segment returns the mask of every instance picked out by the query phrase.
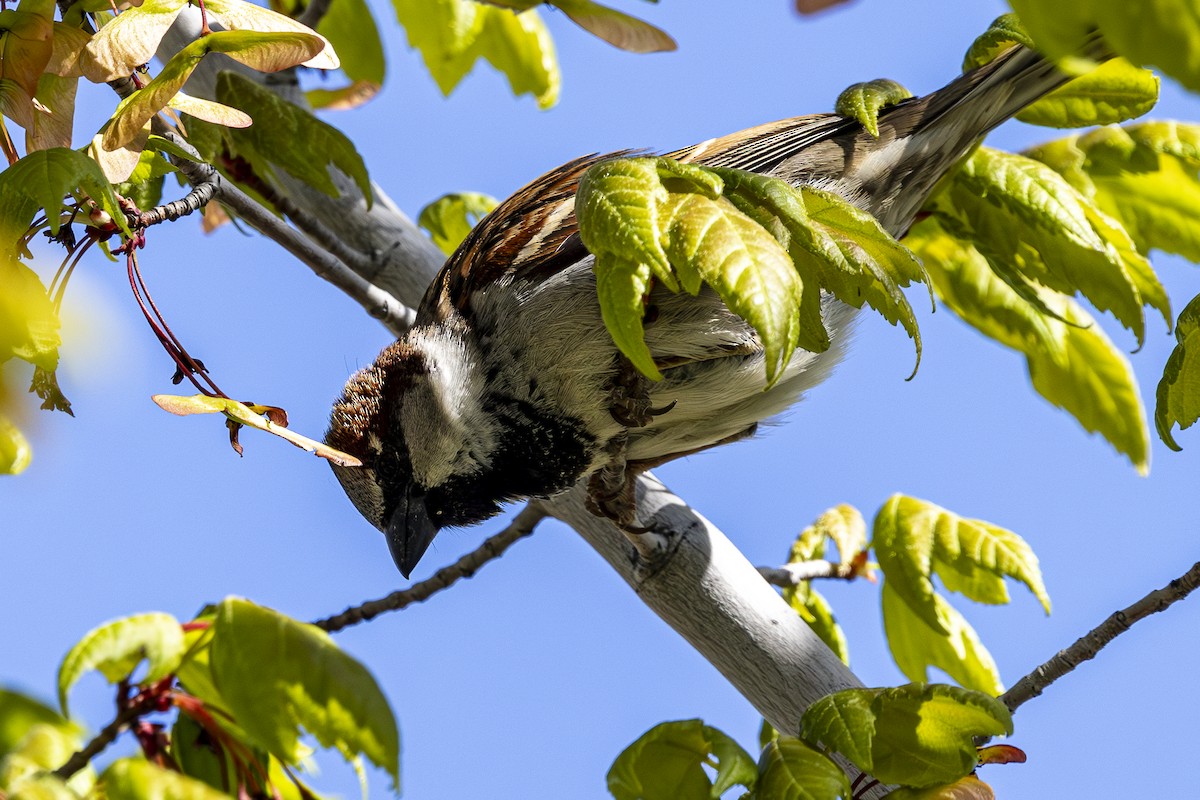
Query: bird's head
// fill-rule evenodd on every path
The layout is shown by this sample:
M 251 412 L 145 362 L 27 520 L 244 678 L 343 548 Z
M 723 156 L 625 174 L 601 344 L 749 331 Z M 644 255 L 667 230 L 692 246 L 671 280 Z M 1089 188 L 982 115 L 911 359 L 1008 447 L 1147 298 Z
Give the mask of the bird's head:
M 391 554 L 401 573 L 408 577 L 441 528 L 474 524 L 498 513 L 501 501 L 509 499 L 490 476 L 496 472 L 493 462 L 502 432 L 500 422 L 482 406 L 483 390 L 470 356 L 461 339 L 434 338 L 419 329 L 385 349 L 371 366 L 353 374 L 333 408 L 326 442 L 362 460 L 362 467 L 334 467 L 334 472 L 352 502 L 367 520 L 385 533 Z

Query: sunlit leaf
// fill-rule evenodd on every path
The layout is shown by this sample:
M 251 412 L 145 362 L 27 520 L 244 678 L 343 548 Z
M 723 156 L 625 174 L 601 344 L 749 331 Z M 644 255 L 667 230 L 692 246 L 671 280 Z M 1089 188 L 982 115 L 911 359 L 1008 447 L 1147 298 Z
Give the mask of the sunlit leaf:
M 940 684 L 910 684 L 905 686 L 883 690 L 873 700 L 872 709 L 875 719 L 872 775 L 882 782 L 923 787 L 955 781 L 969 774 L 978 762 L 975 737 L 1012 734 L 1012 720 L 1008 709 L 996 699 L 981 693 Z
M 1176 451 L 1181 449 L 1173 438 L 1172 429 L 1176 424 L 1183 431 L 1200 419 L 1200 295 L 1192 299 L 1180 314 L 1175 331 L 1178 343 L 1166 363 L 1162 377 L 1158 385 L 1155 418 L 1156 427 L 1163 442 Z
M 753 759 L 727 735 L 697 719 L 661 723 L 652 728 L 625 749 L 615 760 L 607 775 L 608 791 L 618 800 L 705 800 L 716 798 L 735 785 L 752 786 L 758 774 Z M 714 762 L 717 776 L 712 780 L 701 766 Z
M 58 728 L 77 745 L 80 736 L 82 732 L 76 724 L 70 722 L 58 712 L 47 705 L 27 695 L 6 689 L 0 688 L 0 759 L 19 745 L 33 727 L 39 725 L 47 725 Z
M 811 580 L 803 585 L 784 589 L 783 598 L 791 606 L 843 663 L 850 665 L 848 643 L 844 631 L 838 623 L 827 600 L 811 586 Z
M 480 55 L 506 76 L 513 95 L 531 94 L 543 110 L 557 104 L 561 80 L 554 45 L 548 30 L 536 12 L 532 10 L 517 14 L 501 9 L 489 8 L 485 17 L 483 28 L 475 44 Z
M 800 737 L 811 744 L 820 745 L 842 754 L 862 770 L 869 773 L 873 768 L 875 725 L 875 714 L 871 705 L 883 689 L 849 689 L 829 695 L 814 702 L 803 714 L 800 725 Z
M 55 21 L 53 25 L 53 35 L 51 56 L 45 67 L 45 72 L 64 78 L 76 78 L 84 76 L 83 64 L 87 62 L 86 49 L 91 40 L 91 35 L 75 26 Z
M 446 194 L 422 208 L 418 216 L 417 224 L 428 233 L 435 244 L 447 255 L 451 255 L 475 225 L 497 205 L 497 201 L 488 195 L 471 192 Z
M 12 257 L 0 257 L 0 286 L 4 287 L 0 295 L 0 365 L 14 356 L 49 371 L 55 370 L 58 364 L 58 349 L 61 343 L 59 319 L 40 279 L 32 270 Z
M 983 782 L 976 776 L 971 774 L 949 784 L 937 785 L 924 788 L 901 787 L 887 796 L 892 800 L 995 800 L 995 796 L 990 786 Z
M 877 79 L 869 82 L 853 84 L 840 94 L 835 103 L 835 113 L 856 120 L 874 137 L 879 137 L 878 116 L 881 110 L 913 96 L 908 90 L 896 81 L 888 79 Z
M 965 56 L 962 69 L 966 72 L 991 62 L 1004 51 L 1017 44 L 1033 48 L 1033 42 L 1015 14 L 1008 13 L 999 16 L 990 23 L 989 28 L 974 41 Z
M 760 758 L 758 783 L 755 787 L 755 796 L 775 800 L 831 800 L 852 797 L 851 787 L 846 775 L 839 766 L 827 756 L 799 739 L 788 737 L 780 737 L 766 745 Z
M 96 163 L 83 154 L 66 148 L 50 148 L 30 153 L 0 173 L 0 250 L 13 252 L 17 238 L 24 234 L 39 208 L 46 209 L 51 233 L 57 232 L 60 225 L 59 210 L 63 208 L 65 196 L 79 190 L 86 192 L 122 229 L 126 229 L 125 219 L 110 185 Z
M 39 79 L 49 63 L 53 48 L 52 6 L 38 11 L 28 10 L 34 6 L 26 0 L 15 9 L 0 10 L 0 84 L 5 84 L 7 88 L 0 96 L 0 111 L 27 130 L 33 126 L 34 107 L 32 101 L 37 91 Z
M 898 494 L 892 496 L 881 508 L 875 519 L 873 545 L 880 566 L 887 578 L 887 585 L 928 625 L 936 631 L 950 633 L 946 622 L 939 617 L 931 578 L 935 571 L 941 576 L 952 566 L 961 575 L 977 568 L 993 575 L 1011 577 L 1025 584 L 1049 613 L 1050 606 L 1036 557 L 1026 542 L 1014 533 L 980 520 L 966 519 L 926 501 Z M 997 602 L 995 581 L 983 584 L 988 590 L 967 595 L 976 601 Z M 960 579 L 955 588 L 966 591 L 978 584 Z
M 170 615 L 156 612 L 127 617 L 104 624 L 87 633 L 65 656 L 59 670 L 58 679 L 58 696 L 60 704 L 66 715 L 68 691 L 82 675 L 91 670 L 98 670 L 111 684 L 127 678 L 143 660 L 148 662 L 147 671 L 140 681 L 150 684 L 173 672 L 179 664 L 184 652 L 184 637 L 180 624 Z
M 151 60 L 162 38 L 186 5 L 186 0 L 145 0 L 138 7 L 127 10 L 109 21 L 94 35 L 86 46 L 87 59 L 81 62 L 85 74 L 92 82 L 102 82 L 129 75 L 135 68 L 147 63 Z
M 167 102 L 169 107 L 203 121 L 232 128 L 242 128 L 249 127 L 253 122 L 251 116 L 236 108 L 216 102 L 190 96 L 182 92 L 179 92 Z
M 237 722 L 256 742 L 287 763 L 296 765 L 305 755 L 299 739 L 302 730 L 312 734 L 323 747 L 336 749 L 347 760 L 361 754 L 388 773 L 397 787 L 399 779 L 399 737 L 393 712 L 373 677 L 362 665 L 339 649 L 325 632 L 239 598 L 227 598 L 217 609 L 211 646 L 211 668 L 215 683 Z
M 331 44 L 320 34 L 288 17 L 246 0 L 208 0 L 205 4 L 206 10 L 231 31 L 265 34 L 290 34 L 298 41 L 302 41 L 307 37 L 315 37 L 321 41 L 322 47 L 312 46 L 313 50 L 298 65 L 319 69 L 331 70 L 340 68 L 340 61 Z M 261 67 L 250 61 L 241 62 L 261 71 L 273 71 L 296 65 L 283 63 L 282 61 L 298 56 L 299 51 L 285 58 L 282 51 L 260 50 L 247 54 L 265 65 Z M 241 60 L 238 56 L 231 52 L 230 57 Z M 287 41 L 282 36 L 275 41 Z
M 1070 81 L 1029 106 L 1017 115 L 1017 119 L 1032 124 L 1062 128 L 1069 128 L 1116 123 L 1135 118 L 1150 111 L 1158 101 L 1159 80 L 1151 71 L 1136 67 L 1124 59 L 1113 59 Z
M 166 769 L 142 758 L 126 758 L 115 761 L 101 774 L 100 781 L 106 800 L 228 800 L 229 795 L 213 788 L 203 782 L 171 770 Z
M 26 132 L 26 152 L 57 147 L 70 148 L 72 140 L 73 119 L 78 78 L 72 77 L 65 78 L 48 72 L 39 77 L 36 99 L 41 107 L 34 112 L 33 124 Z
M 882 593 L 882 601 L 884 628 L 890 650 L 899 668 L 909 680 L 919 682 L 928 680 L 928 667 L 938 667 L 963 687 L 998 696 L 1003 690 L 996 664 L 974 630 L 953 607 L 938 595 L 934 595 L 935 612 L 946 631 L 941 632 L 929 626 L 885 582 Z

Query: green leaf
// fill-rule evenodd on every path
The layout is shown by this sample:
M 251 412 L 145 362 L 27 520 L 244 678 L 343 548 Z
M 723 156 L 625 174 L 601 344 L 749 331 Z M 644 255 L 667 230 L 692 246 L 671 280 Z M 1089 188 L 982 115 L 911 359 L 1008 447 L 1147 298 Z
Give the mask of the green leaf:
M 560 10 L 578 25 L 599 38 L 618 48 L 629 52 L 644 53 L 673 51 L 677 49 L 675 41 L 662 30 L 642 20 L 590 0 L 555 0 L 552 5 Z
M 1129 362 L 1077 303 L 1044 289 L 1035 294 L 1044 314 L 1000 280 L 980 253 L 968 244 L 956 241 L 942 231 L 932 219 L 918 225 L 908 241 L 924 260 L 939 296 L 954 312 L 985 335 L 1025 354 L 1035 389 L 1054 404 L 1071 413 L 1087 430 L 1101 433 L 1140 470 L 1146 470 L 1149 448 L 1145 414 Z M 1156 298 L 1157 279 L 1151 276 L 1143 297 Z
M 813 703 L 802 716 L 800 727 L 800 737 L 812 745 L 823 745 L 829 749 L 840 753 L 865 772 L 871 772 L 873 768 L 873 745 L 875 733 L 875 714 L 872 710 L 872 704 L 883 689 L 848 689 L 829 695 Z
M 715 800 L 734 785 L 753 786 L 758 774 L 753 759 L 735 742 L 722 732 L 694 719 L 660 723 L 641 736 L 619 755 L 608 772 L 607 781 L 609 792 L 619 800 Z M 717 772 L 715 782 L 710 780 L 702 765 L 714 766 Z
M 1180 314 L 1175 330 L 1178 343 L 1168 359 L 1156 393 L 1155 424 L 1161 439 L 1174 450 L 1181 449 L 1172 436 L 1172 429 L 1176 424 L 1183 431 L 1200 419 L 1200 295 L 1196 295 Z
M 848 561 L 867 549 L 866 523 L 861 513 L 854 507 L 847 504 L 841 504 L 823 512 L 809 529 L 802 533 L 796 542 L 816 536 L 832 540 L 838 551 L 839 558 L 843 563 Z M 821 557 L 815 554 L 804 558 L 793 558 L 798 554 L 794 545 L 790 562 Z
M 1065 294 L 1081 293 L 1101 310 L 1111 310 L 1115 317 L 1135 334 L 1139 343 L 1144 340 L 1143 300 L 1116 247 L 1103 237 L 1104 228 L 1097 228 L 1087 210 L 1088 200 L 1048 166 L 1032 159 L 981 147 L 951 176 L 944 191 L 935 198 L 933 209 L 953 224 L 954 233 L 964 235 L 994 265 L 1004 262 L 1029 279 Z
M 1042 0 L 1009 0 L 1009 4 L 1019 17 L 1020 23 L 1031 37 L 1038 50 L 1053 58 L 1071 56 L 1080 50 L 1087 41 L 1093 27 L 1089 9 L 1090 3 L 1047 3 Z
M 831 607 L 826 599 L 810 586 L 812 581 L 808 581 L 802 586 L 784 588 L 783 598 L 791 606 L 843 663 L 849 665 L 850 661 L 849 657 L 848 642 L 844 632 L 836 620 Z
M 398 19 L 405 28 L 410 46 L 420 51 L 426 65 L 442 92 L 447 96 L 471 69 L 478 58 L 483 57 L 506 76 L 513 94 L 531 93 L 543 109 L 556 103 L 561 79 L 552 41 L 536 10 L 532 9 L 519 13 L 466 0 L 393 0 Z
M 9 798 L 24 797 L 30 800 L 76 800 L 92 789 L 94 774 L 89 766 L 74 774 L 68 784 L 47 773 L 63 765 L 84 744 L 79 728 L 60 718 L 49 721 L 30 722 L 29 718 L 25 717 L 26 726 L 19 732 L 20 736 L 0 759 L 0 788 Z
M 965 574 L 978 569 L 996 576 L 1009 576 L 1025 584 L 1049 613 L 1050 606 L 1036 558 L 1029 546 L 1016 534 L 983 521 L 966 519 L 926 501 L 896 493 L 883 506 L 875 518 L 873 543 L 877 559 L 890 587 L 928 626 L 945 635 L 950 633 L 947 622 L 939 617 L 931 577 L 935 569 L 941 577 L 950 566 Z M 967 594 L 971 599 L 982 602 L 998 601 L 993 581 L 985 591 Z M 955 587 L 967 592 L 976 584 L 960 580 Z M 1003 591 L 1003 601 L 1007 601 L 1007 593 Z
M 1001 53 L 1015 45 L 1022 45 L 1033 49 L 1033 42 L 1015 14 L 1006 13 L 993 20 L 988 29 L 974 41 L 965 56 L 962 69 L 964 73 L 991 62 Z
M 1119 53 L 1136 63 L 1155 66 L 1193 91 L 1200 91 L 1200 61 L 1195 57 L 1200 50 L 1200 10 L 1192 0 L 1158 0 L 1144 5 L 1124 3 L 1119 0 L 1102 0 L 1093 4 L 1086 4 L 1106 43 Z
M 1008 709 L 996 699 L 981 693 L 940 684 L 911 684 L 901 687 L 883 690 L 874 698 L 871 709 L 875 716 L 872 775 L 882 782 L 921 787 L 951 782 L 969 774 L 977 764 L 975 737 L 1012 734 L 1012 720 Z
M 445 194 L 426 206 L 420 211 L 417 222 L 419 226 L 429 233 L 434 243 L 447 255 L 451 255 L 475 225 L 499 203 L 493 198 L 485 194 L 470 192 Z
M 858 121 L 873 137 L 879 138 L 878 115 L 882 109 L 896 104 L 913 96 L 911 92 L 894 80 L 886 79 L 877 79 L 868 82 L 853 84 L 841 93 L 835 102 L 835 113 Z
M 353 179 L 360 192 L 369 202 L 372 197 L 370 181 L 365 164 L 350 139 L 338 130 L 248 79 L 229 71 L 220 73 L 217 82 L 217 96 L 220 101 L 247 111 L 257 122 L 249 128 L 231 131 L 231 139 L 239 150 L 249 150 L 303 182 L 331 196 L 337 196 L 338 190 L 329 174 L 330 167 L 335 167 Z
M 369 6 L 365 0 L 338 0 L 331 4 L 328 11 L 317 26 L 317 31 L 330 42 L 340 57 L 340 69 L 350 80 L 365 82 L 377 88 L 382 86 L 386 75 L 386 63 L 383 45 L 376 23 Z
M 165 769 L 142 758 L 125 758 L 114 762 L 101 774 L 100 782 L 106 800 L 228 800 L 229 795 L 213 788 L 203 782 L 171 770 Z
M 883 622 L 889 648 L 899 668 L 910 681 L 928 681 L 928 668 L 932 666 L 942 670 L 963 687 L 998 696 L 1003 690 L 996 664 L 974 630 L 957 611 L 938 595 L 934 595 L 935 613 L 946 629 L 944 633 L 928 626 L 890 586 L 886 581 L 882 591 Z
M 1031 354 L 1028 359 L 1029 372 L 1034 389 L 1053 404 L 1066 410 L 1089 432 L 1098 432 L 1131 461 L 1140 474 L 1145 474 L 1149 468 L 1149 429 L 1137 382 L 1128 360 L 1084 309 L 1068 298 L 1047 297 L 1047 302 L 1057 302 L 1056 312 L 1069 324 L 1063 325 L 1064 347 L 1067 356 L 1065 364 L 1045 354 Z
M 588 169 L 580 180 L 575 208 L 583 244 L 600 260 L 602 256 L 615 256 L 621 259 L 641 262 L 673 292 L 679 289 L 660 240 L 661 231 L 660 208 L 668 200 L 668 192 L 662 184 L 657 159 L 636 158 L 604 161 Z M 691 292 L 698 291 L 698 283 Z
M 597 254 L 594 263 L 598 296 L 603 321 L 618 348 L 640 372 L 653 380 L 662 380 L 662 375 L 655 364 L 645 340 L 643 318 L 645 310 L 644 299 L 649 292 L 652 271 L 647 264 L 624 260 L 613 254 Z
M 82 190 L 127 233 L 126 221 L 111 186 L 96 163 L 82 153 L 65 148 L 50 148 L 30 153 L 0 173 L 0 248 L 7 253 L 14 253 L 18 238 L 24 235 L 39 208 L 46 210 L 51 233 L 57 233 L 60 226 L 60 212 L 64 207 L 64 196 Z
M 686 194 L 667 204 L 663 210 L 667 252 L 685 287 L 689 282 L 683 275 L 690 273 L 697 275 L 714 288 L 729 309 L 747 321 L 754 329 L 763 343 L 768 387 L 779 377 L 795 349 L 799 334 L 799 310 L 803 285 L 787 252 L 769 232 L 741 212 L 727 199 L 712 200 L 700 194 Z
M 52 774 L 44 772 L 37 772 L 18 782 L 4 782 L 9 790 L 7 797 L 11 800 L 78 800 L 85 792 L 75 792 L 69 784 Z
M 395 719 L 389 704 L 370 673 L 355 660 L 341 651 L 324 631 L 241 599 L 228 597 L 217 609 L 210 652 L 212 676 L 232 715 L 251 738 L 287 764 L 298 764 L 305 756 L 299 740 L 302 728 L 312 734 L 323 747 L 336 749 L 347 761 L 360 754 L 388 772 L 397 788 L 399 780 L 399 738 Z
M 847 777 L 840 767 L 827 756 L 800 740 L 792 737 L 781 737 L 766 745 L 760 759 L 758 783 L 755 787 L 755 797 L 774 800 L 833 800 L 837 798 L 851 799 L 852 791 Z
M 1030 124 L 1061 128 L 1086 127 L 1120 122 L 1140 116 L 1150 111 L 1158 101 L 1159 79 L 1150 71 L 1135 66 L 1124 59 L 1113 59 L 1060 87 L 1017 114 L 1017 119 Z
M 67 696 L 69 690 L 84 673 L 96 669 L 111 683 L 116 683 L 131 676 L 138 665 L 144 660 L 148 662 L 147 671 L 139 682 L 147 684 L 154 683 L 172 673 L 178 666 L 184 653 L 184 639 L 182 629 L 178 621 L 168 614 L 153 612 L 111 621 L 94 629 L 85 635 L 65 656 L 58 672 L 58 698 L 64 714 L 68 713 Z
M 232 30 L 215 32 L 192 42 L 173 56 L 158 75 L 144 87 L 121 101 L 109 122 L 102 141 L 104 149 L 112 151 L 130 142 L 142 131 L 143 127 L 175 97 L 203 58 L 209 53 L 220 53 L 257 70 L 271 72 L 298 65 L 321 51 L 326 45 L 322 38 L 311 32 L 265 32 Z
M 24 694 L 11 690 L 0 688 L 0 759 L 16 749 L 35 726 L 44 725 L 53 727 L 58 729 L 73 742 L 72 747 L 77 747 L 79 738 L 82 732 L 77 725 L 68 721 L 65 717 L 47 705 Z M 59 764 L 48 764 L 54 768 Z

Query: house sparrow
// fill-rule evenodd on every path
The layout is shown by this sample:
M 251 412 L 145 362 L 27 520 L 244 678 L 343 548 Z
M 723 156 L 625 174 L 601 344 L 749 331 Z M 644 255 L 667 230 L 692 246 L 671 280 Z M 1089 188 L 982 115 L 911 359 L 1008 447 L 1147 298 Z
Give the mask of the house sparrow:
M 820 354 L 797 350 L 769 390 L 758 336 L 707 287 L 697 297 L 654 289 L 646 309 L 645 337 L 664 379 L 647 381 L 620 355 L 601 320 L 591 256 L 580 241 L 574 209 L 577 184 L 588 167 L 619 154 L 579 158 L 541 176 L 501 204 L 477 225 L 437 275 L 419 307 L 415 327 L 350 379 L 332 412 L 328 443 L 361 459 L 363 467 L 333 469 L 357 509 L 386 535 L 392 557 L 407 578 L 440 528 L 480 523 L 513 499 L 551 496 L 589 478 L 589 507 L 636 531 L 633 482 L 639 472 L 678 457 L 750 436 L 759 421 L 780 413 L 827 376 L 842 354 L 854 309 L 825 296 L 821 308 L 833 345 Z M 876 138 L 855 121 L 831 113 L 787 119 L 707 141 L 668 155 L 683 162 L 744 169 L 833 191 L 873 215 L 894 237 L 904 235 L 935 185 L 987 132 L 1069 78 L 1029 49 L 1016 47 L 926 96 L 903 101 L 880 112 Z

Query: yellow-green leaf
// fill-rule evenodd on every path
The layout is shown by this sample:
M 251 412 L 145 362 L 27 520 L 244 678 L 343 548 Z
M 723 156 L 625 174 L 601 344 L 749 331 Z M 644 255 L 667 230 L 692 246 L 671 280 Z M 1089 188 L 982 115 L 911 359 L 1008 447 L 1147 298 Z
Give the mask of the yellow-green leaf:
M 758 782 L 755 786 L 755 797 L 776 800 L 833 800 L 839 798 L 851 799 L 852 793 L 848 778 L 841 768 L 826 755 L 799 739 L 791 737 L 779 737 L 766 745 L 760 758 Z
M 803 585 L 785 588 L 783 592 L 784 599 L 801 617 L 817 635 L 834 653 L 844 663 L 849 665 L 850 661 L 847 639 L 844 632 L 836 620 L 832 608 L 824 597 L 811 587 L 811 581 L 806 581 Z
M 580 180 L 575 209 L 583 243 L 599 259 L 603 254 L 641 262 L 672 291 L 678 291 L 678 285 L 660 241 L 661 232 L 660 209 L 669 196 L 660 178 L 656 159 L 638 158 L 604 161 L 590 168 Z
M 27 130 L 33 125 L 32 118 L 34 111 L 32 100 L 37 91 L 38 81 L 48 64 L 52 53 L 52 13 L 40 13 L 28 11 L 29 4 L 23 1 L 18 8 L 0 11 L 0 83 L 7 84 L 2 111 Z
M 339 649 L 326 632 L 240 598 L 229 598 L 218 605 L 210 648 L 212 676 L 232 715 L 252 739 L 286 763 L 295 765 L 305 757 L 299 740 L 302 730 L 311 733 L 323 747 L 336 749 L 347 761 L 360 754 L 388 773 L 397 787 L 399 780 L 399 737 L 393 712 L 373 677 L 362 665 Z
M 856 120 L 874 137 L 878 138 L 878 115 L 882 109 L 896 104 L 913 96 L 911 92 L 893 79 L 877 79 L 868 82 L 853 84 L 841 93 L 835 102 L 835 113 Z
M 114 762 L 101 774 L 100 782 L 105 800 L 228 800 L 229 795 L 193 778 L 159 766 L 143 758 L 125 758 Z
M 934 595 L 935 612 L 945 631 L 939 631 L 926 624 L 892 588 L 890 582 L 885 582 L 882 592 L 882 604 L 884 628 L 890 650 L 899 668 L 910 681 L 919 682 L 928 680 L 928 667 L 935 667 L 942 670 L 963 687 L 998 696 L 1003 690 L 996 664 L 974 630 L 952 606 L 938 595 Z
M 618 800 L 681 800 L 685 798 L 718 798 L 735 784 L 749 787 L 754 784 L 757 774 L 753 759 L 739 745 L 718 729 L 705 725 L 698 719 L 659 723 L 630 745 L 616 758 L 607 775 L 608 790 Z M 711 780 L 702 765 L 710 765 L 716 768 L 716 777 Z
M 1027 123 L 1058 128 L 1069 128 L 1116 123 L 1137 117 L 1150 111 L 1158 101 L 1159 80 L 1151 71 L 1137 67 L 1123 59 L 1114 59 L 1065 84 L 1031 105 L 1017 115 L 1017 119 Z
M 962 69 L 967 72 L 992 61 L 1001 53 L 1015 45 L 1033 47 L 1033 42 L 1015 14 L 1006 13 L 993 20 L 988 29 L 974 41 L 965 56 Z
M 149 62 L 154 55 L 160 41 L 187 3 L 183 0 L 145 0 L 138 6 L 127 10 L 107 22 L 90 40 L 85 49 L 86 57 L 79 61 L 84 73 L 92 82 L 103 82 L 129 75 L 136 68 Z
M 447 255 L 451 255 L 476 224 L 497 205 L 497 201 L 488 195 L 472 192 L 463 192 L 444 195 L 423 208 L 418 215 L 417 224 L 428 233 L 435 244 Z
M 321 46 L 305 45 L 310 51 L 303 60 L 294 64 L 282 62 L 286 59 L 280 52 L 273 62 L 270 49 L 256 50 L 247 54 L 251 57 L 262 59 L 268 64 L 275 63 L 279 66 L 258 66 L 248 61 L 243 62 L 261 71 L 272 71 L 298 65 L 319 69 L 331 70 L 340 68 L 340 61 L 331 44 L 320 34 L 288 17 L 246 0 L 208 0 L 205 4 L 206 10 L 231 31 L 264 34 L 289 34 L 297 41 L 303 41 L 308 37 L 314 37 L 320 41 Z M 275 42 L 288 41 L 285 36 L 274 38 Z M 298 50 L 287 58 L 302 55 Z M 241 61 L 233 52 L 229 52 L 230 56 Z
M 4 287 L 0 295 L 0 365 L 15 356 L 47 371 L 53 372 L 58 366 L 58 349 L 61 343 L 59 319 L 40 279 L 32 270 L 11 257 L 0 257 L 0 286 Z M 5 182 L 0 177 L 0 187 Z
M 0 412 L 0 474 L 15 475 L 19 474 L 27 468 L 32 458 L 32 451 L 27 440 L 17 426 L 4 414 Z
M 980 520 L 965 519 L 943 508 L 919 499 L 895 494 L 882 506 L 875 519 L 873 546 L 880 566 L 893 590 L 925 623 L 938 632 L 949 633 L 946 622 L 938 616 L 932 579 L 935 570 L 940 574 L 947 565 L 963 574 L 976 567 L 997 576 L 1011 577 L 1025 584 L 1049 613 L 1050 606 L 1036 557 L 1023 539 L 1011 532 Z M 970 595 L 971 599 L 995 602 L 995 587 L 983 584 L 988 590 Z M 976 583 L 960 580 L 955 587 L 966 592 Z
M 800 737 L 811 744 L 820 745 L 842 754 L 862 770 L 869 773 L 873 770 L 875 726 L 875 713 L 872 709 L 873 700 L 884 690 L 863 688 L 846 690 L 829 695 L 813 703 L 803 714 L 800 725 Z
M 652 270 L 647 264 L 623 259 L 613 254 L 601 253 L 596 255 L 594 264 L 598 298 L 604 323 L 618 348 L 641 373 L 654 380 L 662 380 L 661 375 L 645 342 L 643 318 L 645 312 L 644 299 L 648 294 Z
M 1183 431 L 1200 419 L 1200 295 L 1192 299 L 1180 314 L 1175 331 L 1178 343 L 1166 363 L 1162 377 L 1158 385 L 1155 418 L 1156 426 L 1162 441 L 1175 450 L 1181 449 L 1172 437 L 1172 429 L 1176 424 Z
M 156 612 L 127 617 L 104 624 L 87 633 L 65 656 L 58 672 L 58 699 L 65 715 L 67 712 L 67 695 L 69 690 L 82 675 L 91 670 L 98 670 L 111 684 L 129 678 L 137 666 L 144 660 L 148 662 L 147 670 L 140 682 L 153 683 L 171 673 L 178 667 L 184 652 L 184 637 L 181 625 L 170 615 Z

